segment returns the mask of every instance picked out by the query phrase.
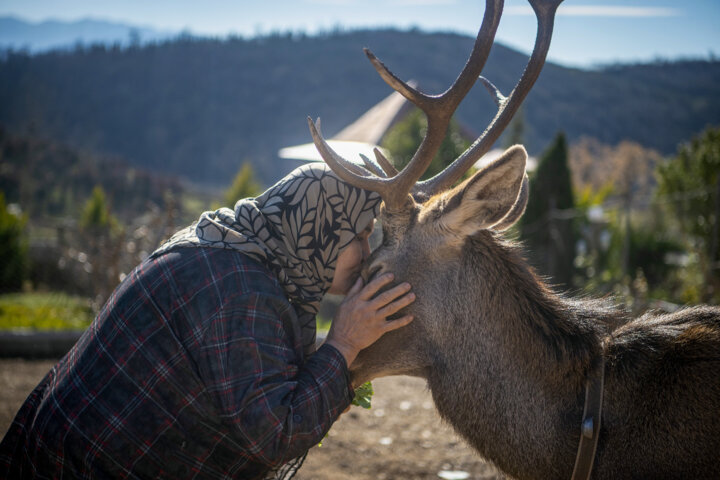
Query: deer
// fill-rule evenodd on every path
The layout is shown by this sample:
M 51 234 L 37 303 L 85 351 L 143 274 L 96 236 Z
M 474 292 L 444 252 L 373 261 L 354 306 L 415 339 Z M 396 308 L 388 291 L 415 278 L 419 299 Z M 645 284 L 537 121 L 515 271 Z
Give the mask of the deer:
M 374 161 L 364 157 L 364 167 L 341 157 L 324 141 L 319 123 L 307 118 L 311 134 L 321 157 L 338 176 L 351 184 L 379 193 L 384 201 L 379 218 L 383 235 L 382 243 L 368 258 L 361 273 L 366 282 L 384 272 L 394 272 L 395 282 L 410 282 L 417 300 L 397 315 L 413 314 L 414 322 L 386 334 L 359 354 L 350 367 L 353 385 L 388 375 L 407 375 L 425 378 L 438 413 L 476 450 L 506 475 L 519 479 L 720 478 L 720 307 L 693 306 L 668 314 L 649 312 L 635 318 L 611 299 L 574 298 L 552 287 L 526 262 L 521 244 L 506 237 L 506 230 L 522 216 L 528 201 L 527 151 L 520 145 L 509 147 L 502 156 L 454 187 L 465 172 L 486 152 L 503 131 L 537 79 L 548 53 L 556 11 L 562 0 L 529 0 L 537 18 L 537 37 L 526 68 L 508 97 L 481 75 L 502 14 L 503 0 L 487 0 L 483 20 L 469 59 L 452 85 L 441 95 L 429 95 L 402 81 L 366 48 L 365 53 L 384 81 L 423 111 L 429 121 L 426 135 L 407 166 L 399 172 L 377 148 Z M 451 116 L 478 78 L 492 94 L 499 108 L 492 122 L 466 151 L 434 178 L 419 181 L 445 135 Z

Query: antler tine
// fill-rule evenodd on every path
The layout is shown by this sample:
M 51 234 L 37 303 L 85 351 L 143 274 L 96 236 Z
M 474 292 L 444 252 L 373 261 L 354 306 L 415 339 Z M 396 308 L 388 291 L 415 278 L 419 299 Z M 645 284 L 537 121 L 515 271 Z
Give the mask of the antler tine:
M 449 187 L 454 183 L 480 158 L 485 154 L 507 126 L 536 81 L 544 64 L 549 48 L 553 30 L 555 13 L 562 0 L 528 0 L 536 14 L 538 25 L 535 46 L 524 71 L 520 79 L 508 97 L 499 101 L 499 91 L 493 87 L 499 107 L 498 111 L 488 127 L 468 149 L 441 173 L 430 179 L 416 184 L 413 190 L 413 195 L 417 198 L 426 198 Z M 485 85 L 493 85 L 484 80 Z
M 383 62 L 378 59 L 368 48 L 362 49 L 380 76 L 388 85 L 401 94 L 408 100 L 422 109 L 426 108 L 430 98 L 429 96 L 424 94 L 400 79 L 385 66 Z
M 382 171 L 381 167 L 376 164 L 365 155 L 361 153 L 359 155 L 363 161 L 365 168 L 375 175 L 382 178 L 386 178 L 388 176 Z
M 378 163 L 384 171 L 387 177 L 393 177 L 399 174 L 397 169 L 388 160 L 378 148 L 374 148 L 373 152 L 375 156 Z
M 428 123 L 426 134 L 419 147 L 406 167 L 391 178 L 367 177 L 353 173 L 354 165 L 343 159 L 329 147 L 309 118 L 309 123 L 315 144 L 328 165 L 343 179 L 359 187 L 378 192 L 383 199 L 387 210 L 400 210 L 406 203 L 411 189 L 416 199 L 423 199 L 433 193 L 450 186 L 489 148 L 505 127 L 534 83 L 545 60 L 552 32 L 554 13 L 562 0 L 529 0 L 538 18 L 538 35 L 533 53 L 522 77 L 508 98 L 504 98 L 495 87 L 487 81 L 482 80 L 495 94 L 499 109 L 493 122 L 480 138 L 442 173 L 425 182 L 416 183 L 437 153 L 444 138 L 451 118 L 460 103 L 478 79 L 490 52 L 502 12 L 504 0 L 486 0 L 484 17 L 469 59 L 451 87 L 440 95 L 432 96 L 422 93 L 401 80 L 395 75 L 366 48 L 365 53 L 382 78 L 394 89 L 420 108 L 425 113 Z M 390 176 L 390 171 L 385 164 L 389 162 L 376 152 L 378 162 Z
M 451 87 L 441 95 L 444 106 L 449 112 L 448 121 L 458 106 L 468 93 L 475 83 L 483 69 L 493 44 L 502 13 L 504 0 L 487 0 L 482 24 L 477 36 L 470 56 L 465 66 Z
M 471 88 L 482 70 L 489 54 L 497 29 L 502 11 L 503 0 L 486 0 L 486 6 L 482 24 L 469 59 L 462 71 L 449 89 L 441 95 L 431 96 L 420 92 L 399 79 L 369 50 L 365 49 L 365 53 L 382 78 L 393 88 L 421 109 L 427 117 L 428 125 L 425 137 L 409 163 L 400 173 L 393 176 L 391 180 L 393 187 L 383 198 L 389 210 L 402 208 L 407 200 L 407 195 L 427 168 L 438 151 L 446 133 L 449 122 L 455 110 Z
M 342 179 L 351 184 L 364 189 L 374 191 L 379 193 L 383 200 L 392 187 L 385 179 L 374 176 L 366 176 L 362 168 L 344 159 L 331 148 L 322 136 L 320 132 L 320 121 L 318 118 L 317 123 L 308 117 L 308 123 L 313 140 L 315 145 L 326 164 Z
M 479 79 L 491 94 L 495 102 L 498 107 L 502 107 L 503 104 L 506 100 L 506 98 L 494 84 L 484 77 L 480 76 Z

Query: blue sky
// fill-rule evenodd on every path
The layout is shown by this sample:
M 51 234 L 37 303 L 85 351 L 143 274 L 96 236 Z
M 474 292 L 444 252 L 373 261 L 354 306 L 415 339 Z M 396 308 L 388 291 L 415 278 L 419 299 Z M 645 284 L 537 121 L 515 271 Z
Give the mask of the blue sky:
M 0 15 L 12 15 L 35 22 L 51 19 L 68 20 L 91 18 L 118 21 L 170 31 L 188 30 L 196 34 L 224 35 L 232 32 L 246 36 L 278 30 L 304 31 L 311 33 L 340 26 L 349 28 L 391 26 L 403 28 L 416 27 L 430 31 L 454 31 L 475 35 L 481 21 L 485 4 L 480 0 L 138 0 L 0 0 Z M 617 61 L 646 61 L 660 58 L 720 56 L 720 0 L 565 0 L 559 11 L 549 59 L 563 64 L 585 67 Z M 530 50 L 534 41 L 535 20 L 525 0 L 507 0 L 497 40 L 526 52 Z

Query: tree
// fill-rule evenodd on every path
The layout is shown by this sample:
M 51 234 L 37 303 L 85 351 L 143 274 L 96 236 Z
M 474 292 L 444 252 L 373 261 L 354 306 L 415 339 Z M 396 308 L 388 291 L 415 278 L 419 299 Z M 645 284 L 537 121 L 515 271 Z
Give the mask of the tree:
M 231 185 L 224 194 L 223 199 L 223 204 L 232 208 L 239 199 L 258 196 L 262 191 L 261 185 L 255 179 L 254 172 L 252 166 L 249 162 L 244 162 L 240 170 L 236 175 Z
M 427 128 L 427 121 L 424 115 L 419 109 L 415 108 L 401 121 L 396 124 L 386 135 L 381 146 L 390 153 L 393 164 L 399 169 L 407 165 L 423 139 Z M 459 124 L 451 119 L 446 136 L 437 154 L 421 179 L 430 178 L 440 172 L 453 161 L 469 146 L 469 142 L 462 137 Z
M 669 203 L 678 220 L 684 234 L 690 237 L 689 244 L 698 246 L 694 248 L 700 257 L 700 264 L 704 266 L 705 288 L 701 295 L 702 301 L 708 301 L 714 296 L 720 297 L 720 140 L 720 128 L 710 127 L 686 144 L 681 145 L 676 156 L 658 167 L 659 185 L 658 193 L 670 199 Z
M 521 237 L 529 246 L 531 262 L 537 267 L 543 275 L 549 275 L 553 281 L 571 288 L 574 270 L 575 246 L 576 242 L 573 221 L 565 212 L 575 207 L 568 163 L 568 151 L 564 133 L 558 133 L 552 145 L 543 153 L 535 173 L 531 179 L 528 205 L 521 224 Z
M 593 191 L 598 192 L 610 186 L 613 190 L 607 193 L 612 197 L 630 197 L 648 196 L 652 194 L 657 186 L 656 169 L 663 159 L 662 155 L 658 152 L 631 141 L 623 141 L 614 146 L 607 145 L 593 138 L 582 138 L 569 149 L 569 164 L 571 169 L 574 190 L 579 193 L 589 187 Z
M 83 268 L 88 275 L 95 294 L 93 302 L 96 311 L 108 297 L 117 283 L 119 276 L 119 264 L 125 232 L 117 219 L 111 214 L 104 190 L 99 186 L 95 186 L 91 195 L 86 202 L 80 220 L 80 235 L 77 240 L 77 247 L 87 254 L 77 259 L 83 264 Z
M 4 194 L 0 191 L 0 292 L 21 290 L 28 268 L 28 259 L 27 242 L 24 234 L 25 218 L 10 212 L 5 202 Z
M 81 216 L 80 225 L 83 229 L 100 230 L 110 229 L 112 219 L 104 190 L 99 186 L 95 186 L 90 197 L 86 202 Z

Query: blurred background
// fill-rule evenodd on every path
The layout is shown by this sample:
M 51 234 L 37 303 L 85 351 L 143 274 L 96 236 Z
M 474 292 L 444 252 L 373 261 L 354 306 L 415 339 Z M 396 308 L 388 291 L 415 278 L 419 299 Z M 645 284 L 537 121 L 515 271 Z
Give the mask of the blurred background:
M 322 117 L 325 136 L 379 144 L 402 166 L 417 147 L 425 127 L 423 116 L 403 103 L 382 103 L 392 93 L 363 56 L 361 47 L 369 47 L 403 79 L 416 81 L 424 92 L 439 93 L 450 85 L 465 63 L 483 15 L 484 2 L 465 0 L 348 0 L 92 2 L 88 0 L 3 0 L 0 11 L 0 329 L 83 329 L 119 282 L 169 235 L 202 213 L 257 194 L 307 159 L 307 155 L 280 154 L 280 150 L 309 143 L 306 116 Z M 531 195 L 526 215 L 511 234 L 526 244 L 530 261 L 558 289 L 581 295 L 613 295 L 638 313 L 651 308 L 671 311 L 689 303 L 720 303 L 720 62 L 715 55 L 720 44 L 720 5 L 716 0 L 662 1 L 565 1 L 559 10 L 549 60 L 523 106 L 495 148 L 524 143 L 531 156 Z M 535 18 L 525 1 L 507 1 L 496 43 L 483 74 L 508 94 L 522 72 L 534 42 Z M 433 171 L 452 160 L 484 130 L 495 113 L 495 105 L 483 88 L 474 88 L 459 110 Z M 383 126 L 370 141 L 362 132 L 368 122 Z M 378 117 L 364 115 L 379 103 L 388 108 Z

